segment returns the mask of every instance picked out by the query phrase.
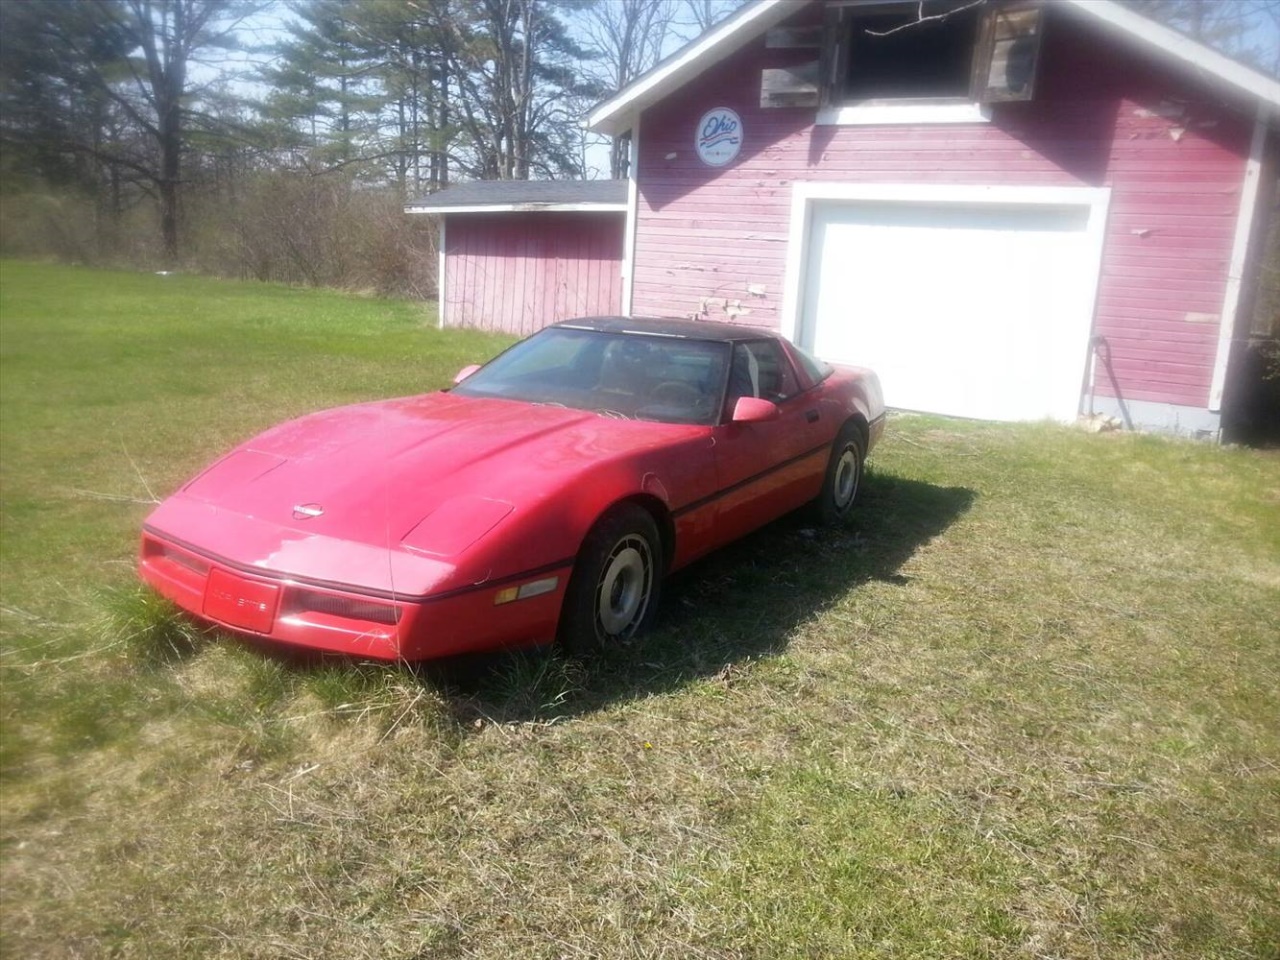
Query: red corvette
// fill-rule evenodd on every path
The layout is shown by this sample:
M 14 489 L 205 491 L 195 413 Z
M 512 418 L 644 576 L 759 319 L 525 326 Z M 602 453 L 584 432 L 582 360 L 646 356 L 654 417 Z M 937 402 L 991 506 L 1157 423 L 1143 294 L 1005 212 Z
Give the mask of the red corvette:
M 445 391 L 324 411 L 273 428 L 227 454 L 161 504 L 144 523 L 139 567 L 142 579 L 188 612 L 219 626 L 285 644 L 390 660 L 412 660 L 559 640 L 578 653 L 630 638 L 653 619 L 664 575 L 794 509 L 810 503 L 824 520 L 841 519 L 854 504 L 866 455 L 881 435 L 885 414 L 875 373 L 824 366 L 776 335 L 753 328 L 695 321 L 595 318 L 554 325 L 515 345 L 483 367 L 465 369 Z

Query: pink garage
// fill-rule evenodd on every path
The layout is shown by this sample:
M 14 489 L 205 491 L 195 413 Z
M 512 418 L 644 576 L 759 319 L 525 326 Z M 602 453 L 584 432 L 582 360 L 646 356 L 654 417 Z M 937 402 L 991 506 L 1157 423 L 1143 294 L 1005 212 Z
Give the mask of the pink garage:
M 865 363 L 879 370 L 890 406 L 980 418 L 1069 420 L 1092 407 L 1142 426 L 1193 433 L 1215 431 L 1231 389 L 1232 343 L 1243 333 L 1273 157 L 1280 84 L 1109 0 L 1057 0 L 1051 3 L 907 3 L 758 0 L 590 112 L 592 130 L 631 137 L 634 185 L 629 204 L 626 309 L 639 314 L 695 314 L 771 326 L 829 360 Z
M 441 324 L 526 334 L 555 321 L 580 316 L 618 313 L 621 307 L 623 250 L 627 189 L 625 181 L 482 181 L 462 184 L 407 205 L 407 213 L 437 215 L 440 224 L 439 305 Z
M 777 331 L 827 360 L 874 367 L 894 408 L 987 419 L 1068 421 L 1091 411 L 1115 416 L 1136 427 L 1216 436 L 1233 395 L 1275 171 L 1280 84 L 1111 0 L 883 2 L 879 0 L 756 0 L 588 113 L 590 129 L 630 140 L 629 181 L 604 187 L 615 206 L 592 222 L 567 213 L 521 213 L 523 198 L 490 222 L 454 189 L 428 201 L 447 211 L 445 321 L 524 330 L 575 312 L 697 317 L 754 324 Z M 620 261 L 611 288 L 586 252 L 611 238 Z M 579 280 L 547 280 L 561 261 L 550 244 L 564 243 Z M 583 282 L 582 308 L 553 292 Z

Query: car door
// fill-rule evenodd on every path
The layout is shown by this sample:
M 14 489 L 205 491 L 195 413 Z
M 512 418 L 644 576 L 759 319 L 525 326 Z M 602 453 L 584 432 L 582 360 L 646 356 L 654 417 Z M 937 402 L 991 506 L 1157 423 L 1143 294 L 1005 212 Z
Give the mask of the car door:
M 715 428 L 715 459 L 721 493 L 715 520 L 715 538 L 718 543 L 726 543 L 809 501 L 819 493 L 829 454 L 828 429 L 819 406 L 818 389 L 803 389 L 788 356 L 775 339 L 735 342 L 722 424 Z M 776 404 L 780 414 L 774 419 L 757 422 L 733 422 L 731 418 L 736 401 L 743 396 L 760 397 Z

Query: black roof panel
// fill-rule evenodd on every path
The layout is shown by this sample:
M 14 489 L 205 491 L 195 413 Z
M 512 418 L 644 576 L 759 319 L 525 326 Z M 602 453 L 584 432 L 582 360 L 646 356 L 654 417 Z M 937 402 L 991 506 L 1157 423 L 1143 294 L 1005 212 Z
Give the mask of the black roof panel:
M 552 326 L 561 328 L 582 329 L 612 333 L 632 333 L 704 340 L 728 341 L 753 340 L 780 337 L 775 331 L 765 328 L 707 320 L 694 320 L 683 318 L 651 318 L 611 316 L 578 318 L 564 321 Z

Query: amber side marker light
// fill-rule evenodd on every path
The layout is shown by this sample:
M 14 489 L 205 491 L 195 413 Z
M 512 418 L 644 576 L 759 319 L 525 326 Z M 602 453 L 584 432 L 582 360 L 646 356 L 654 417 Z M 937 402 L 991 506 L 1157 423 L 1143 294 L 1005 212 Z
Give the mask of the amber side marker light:
M 506 588 L 496 593 L 494 599 L 494 605 L 500 605 L 523 599 L 527 599 L 554 591 L 558 585 L 558 577 L 551 577 L 529 582 L 519 586 Z

